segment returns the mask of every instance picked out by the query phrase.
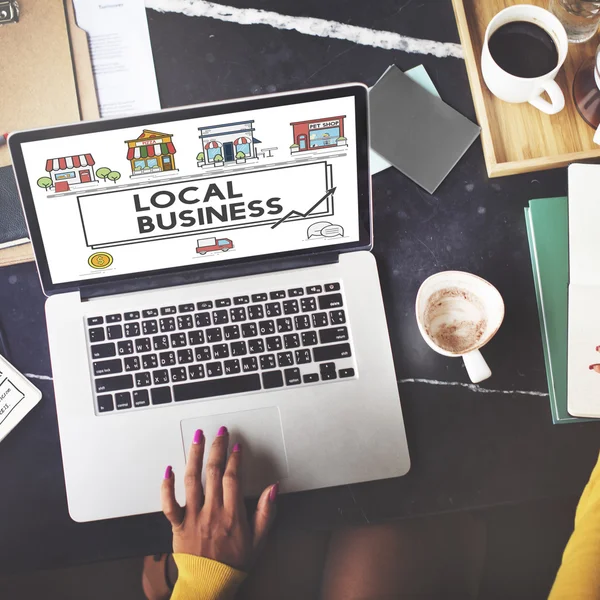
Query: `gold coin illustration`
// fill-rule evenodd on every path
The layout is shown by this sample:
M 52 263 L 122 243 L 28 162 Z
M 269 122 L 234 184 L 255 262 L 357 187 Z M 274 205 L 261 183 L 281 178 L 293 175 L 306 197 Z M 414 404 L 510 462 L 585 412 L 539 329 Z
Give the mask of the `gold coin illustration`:
M 109 253 L 105 252 L 97 252 L 89 257 L 88 264 L 92 267 L 96 269 L 104 269 L 110 266 L 113 262 L 113 257 Z

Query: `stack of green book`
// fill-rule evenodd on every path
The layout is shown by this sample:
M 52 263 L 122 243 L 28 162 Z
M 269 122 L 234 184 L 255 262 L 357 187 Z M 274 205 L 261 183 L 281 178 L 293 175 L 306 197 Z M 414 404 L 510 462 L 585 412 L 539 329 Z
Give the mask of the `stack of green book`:
M 568 246 L 568 202 L 566 197 L 530 200 L 529 206 L 524 209 L 541 330 L 552 417 L 554 424 L 580 422 L 589 420 L 571 416 L 567 410 L 567 363 L 568 341 L 568 285 L 569 279 Z

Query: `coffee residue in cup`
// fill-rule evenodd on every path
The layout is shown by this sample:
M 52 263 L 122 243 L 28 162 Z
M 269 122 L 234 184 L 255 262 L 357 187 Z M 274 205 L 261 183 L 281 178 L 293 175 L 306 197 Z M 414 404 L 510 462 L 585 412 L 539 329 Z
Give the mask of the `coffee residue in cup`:
M 487 320 L 481 300 L 470 291 L 456 287 L 447 287 L 433 294 L 429 300 L 424 315 L 424 321 L 425 329 L 430 338 L 443 350 L 456 354 L 465 353 L 479 344 L 487 328 Z

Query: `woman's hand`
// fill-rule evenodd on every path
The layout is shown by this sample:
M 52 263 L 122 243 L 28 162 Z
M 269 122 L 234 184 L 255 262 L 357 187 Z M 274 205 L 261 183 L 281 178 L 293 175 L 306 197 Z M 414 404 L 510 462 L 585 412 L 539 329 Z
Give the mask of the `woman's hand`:
M 228 459 L 227 454 L 229 435 L 226 427 L 221 427 L 210 449 L 206 469 L 206 491 L 203 490 L 201 478 L 205 443 L 203 432 L 199 429 L 195 432 L 186 467 L 185 480 L 186 506 L 182 507 L 176 502 L 174 490 L 174 475 L 170 466 L 166 470 L 161 490 L 163 512 L 172 524 L 173 536 L 173 552 L 189 554 L 212 559 L 239 570 L 247 571 L 264 543 L 270 526 L 274 518 L 278 484 L 267 487 L 259 499 L 252 526 L 248 522 L 241 485 L 241 473 L 243 453 L 240 444 L 235 444 Z

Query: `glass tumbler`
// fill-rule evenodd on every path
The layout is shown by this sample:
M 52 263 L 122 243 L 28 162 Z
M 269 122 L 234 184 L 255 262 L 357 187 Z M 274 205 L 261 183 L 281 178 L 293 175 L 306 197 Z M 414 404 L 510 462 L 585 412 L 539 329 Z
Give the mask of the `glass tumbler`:
M 590 39 L 596 32 L 600 19 L 600 0 L 550 0 L 549 9 L 561 22 L 565 28 L 570 43 L 581 43 Z

